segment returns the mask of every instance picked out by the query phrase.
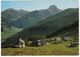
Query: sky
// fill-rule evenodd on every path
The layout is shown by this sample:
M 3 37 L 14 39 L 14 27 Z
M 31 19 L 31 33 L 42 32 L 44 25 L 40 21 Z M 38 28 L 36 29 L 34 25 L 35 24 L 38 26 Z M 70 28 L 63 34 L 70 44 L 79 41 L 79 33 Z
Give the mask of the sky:
M 78 8 L 79 6 L 79 5 L 78 1 L 1 1 L 1 11 L 3 11 L 9 8 L 13 8 L 19 10 L 20 9 L 29 10 L 33 10 L 46 9 L 51 5 L 55 5 L 60 9 L 64 9 L 62 10 L 69 8 Z

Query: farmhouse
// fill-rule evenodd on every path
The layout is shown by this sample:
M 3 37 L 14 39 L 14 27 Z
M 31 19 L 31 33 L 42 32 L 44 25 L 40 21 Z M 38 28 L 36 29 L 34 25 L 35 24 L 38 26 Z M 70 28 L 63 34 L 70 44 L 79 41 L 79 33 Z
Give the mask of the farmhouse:
M 38 40 L 38 45 L 48 45 L 49 44 L 47 40 Z

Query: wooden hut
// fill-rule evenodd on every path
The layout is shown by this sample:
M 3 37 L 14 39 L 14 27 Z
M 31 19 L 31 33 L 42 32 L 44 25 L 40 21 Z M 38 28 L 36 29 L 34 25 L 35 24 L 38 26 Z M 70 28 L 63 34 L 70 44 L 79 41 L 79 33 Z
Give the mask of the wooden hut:
M 50 43 L 46 40 L 38 40 L 38 45 L 48 45 Z

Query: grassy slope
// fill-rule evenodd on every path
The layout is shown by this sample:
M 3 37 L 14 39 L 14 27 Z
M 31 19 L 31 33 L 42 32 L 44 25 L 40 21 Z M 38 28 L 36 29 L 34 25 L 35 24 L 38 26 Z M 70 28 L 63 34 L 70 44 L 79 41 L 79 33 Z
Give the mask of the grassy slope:
M 47 36 L 49 38 L 55 36 L 60 36 L 58 37 L 62 36 L 61 37 L 67 36 L 76 37 L 78 38 L 78 34 L 79 28 L 78 30 L 79 25 L 78 24 L 79 22 L 78 21 L 70 25 L 59 30 Z
M 22 29 L 14 27 L 8 28 L 10 27 L 4 27 L 4 32 L 1 32 L 1 42 L 5 41 L 7 38 L 18 32 L 22 30 Z
M 66 42 L 58 44 L 50 45 L 52 44 L 43 46 L 35 47 L 31 47 L 27 46 L 24 48 L 2 48 L 2 55 L 9 55 L 7 56 L 12 55 L 78 55 L 79 50 L 78 52 L 79 48 L 77 47 L 67 47 L 65 46 L 70 46 L 70 42 Z
M 64 16 L 65 16 L 69 15 L 78 11 L 78 8 L 72 8 L 70 9 L 70 8 L 65 10 L 61 12 L 58 12 L 60 13 L 53 15 L 55 16 L 51 16 L 42 21 L 37 23 L 38 24 L 33 25 L 33 27 L 40 26 L 38 25 L 43 24 L 47 22 L 51 21 L 55 19 L 62 18 Z

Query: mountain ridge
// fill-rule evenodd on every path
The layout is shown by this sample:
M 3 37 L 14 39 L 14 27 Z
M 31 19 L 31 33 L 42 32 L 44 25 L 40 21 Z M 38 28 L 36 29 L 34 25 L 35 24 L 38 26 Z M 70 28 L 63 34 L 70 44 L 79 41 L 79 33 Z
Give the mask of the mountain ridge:
M 2 22 L 5 22 L 5 19 L 3 18 L 6 17 L 7 18 L 7 22 L 6 23 L 10 23 L 12 20 L 15 20 L 21 16 L 28 12 L 26 12 L 25 13 L 24 12 L 23 13 L 15 9 L 11 8 L 5 10 L 6 10 L 1 12 L 1 20 L 2 20 Z M 3 16 L 4 16 L 4 17 Z
M 43 10 L 38 11 L 40 10 L 31 11 L 29 14 L 26 14 L 16 20 L 12 21 L 10 24 L 13 26 L 20 28 L 25 28 L 36 23 L 38 23 L 38 22 L 43 20 L 48 17 L 58 13 L 62 11 L 60 10 L 55 6 L 56 7 L 52 6 L 54 7 L 50 6 L 50 7 L 54 9 L 48 10 L 50 8 Z M 56 9 L 55 10 L 55 8 L 56 8 Z M 56 12 L 56 10 L 57 10 L 57 11 Z M 53 12 L 53 13 L 52 14 L 52 12 Z M 25 21 L 24 22 L 24 20 L 25 20 Z M 16 25 L 16 23 L 17 23 L 17 24 Z M 20 25 L 19 26 L 19 24 L 20 24 Z

